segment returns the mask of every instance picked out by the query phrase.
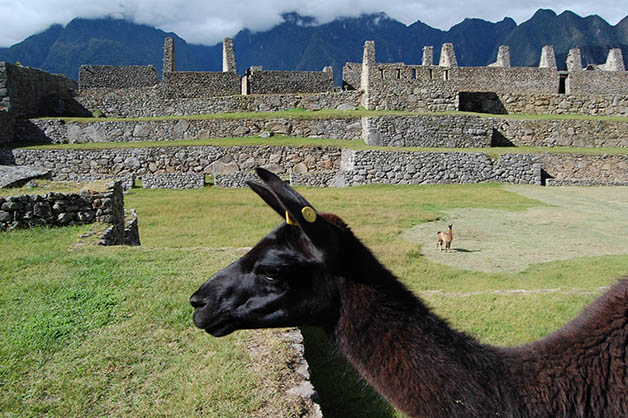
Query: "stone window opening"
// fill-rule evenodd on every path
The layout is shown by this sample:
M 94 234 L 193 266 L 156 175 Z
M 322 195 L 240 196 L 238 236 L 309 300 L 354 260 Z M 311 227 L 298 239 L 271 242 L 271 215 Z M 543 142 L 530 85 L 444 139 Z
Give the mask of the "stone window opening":
M 560 74 L 559 77 L 558 94 L 566 94 L 567 79 L 568 75 L 566 74 Z
M 380 74 L 380 78 L 383 79 L 384 79 L 384 71 L 383 69 L 379 69 Z
M 429 69 L 429 79 L 432 80 L 433 78 L 433 70 L 431 69 Z
M 416 78 L 416 69 L 412 69 L 411 72 L 411 77 L 414 81 Z
M 445 81 L 449 80 L 449 77 L 448 70 L 444 70 L 443 75 L 443 80 L 445 80 Z
M 401 78 L 401 71 L 402 70 L 398 69 L 396 71 L 396 78 L 399 79 Z

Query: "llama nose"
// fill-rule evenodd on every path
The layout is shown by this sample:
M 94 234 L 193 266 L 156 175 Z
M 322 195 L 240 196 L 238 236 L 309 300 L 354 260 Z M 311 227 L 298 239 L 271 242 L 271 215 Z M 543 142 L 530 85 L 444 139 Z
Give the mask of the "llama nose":
M 206 300 L 201 296 L 197 293 L 196 293 L 192 295 L 190 299 L 190 303 L 195 309 L 202 308 L 207 304 Z

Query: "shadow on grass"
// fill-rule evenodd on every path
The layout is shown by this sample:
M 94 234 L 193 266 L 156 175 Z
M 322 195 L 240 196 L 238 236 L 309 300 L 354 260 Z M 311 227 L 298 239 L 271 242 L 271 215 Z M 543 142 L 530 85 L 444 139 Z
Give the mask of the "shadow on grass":
M 340 355 L 335 354 L 326 334 L 322 330 L 314 328 L 301 328 L 304 337 L 305 355 L 311 369 L 311 381 L 319 395 L 319 401 L 324 417 L 329 418 L 360 418 L 364 417 L 377 418 L 394 417 L 398 416 L 393 408 L 388 405 L 347 363 Z
M 481 250 L 471 250 L 463 248 L 452 248 L 451 251 L 458 252 L 466 253 L 470 253 L 481 252 Z

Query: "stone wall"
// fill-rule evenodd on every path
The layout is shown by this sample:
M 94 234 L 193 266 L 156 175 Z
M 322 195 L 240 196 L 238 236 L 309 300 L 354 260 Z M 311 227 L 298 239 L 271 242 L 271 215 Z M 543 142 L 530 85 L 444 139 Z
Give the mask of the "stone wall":
M 0 144 L 11 142 L 15 139 L 15 117 L 10 113 L 6 110 L 0 109 Z
M 357 91 L 345 92 L 332 92 L 316 94 L 239 95 L 202 98 L 179 98 L 165 97 L 160 89 L 110 89 L 82 90 L 77 99 L 81 104 L 92 113 L 96 112 L 108 117 L 149 117 L 169 115 L 193 115 L 238 112 L 253 112 L 282 111 L 297 108 L 312 110 L 347 108 L 356 108 L 360 105 L 361 93 Z
M 367 144 L 397 147 L 453 147 L 461 148 L 478 147 L 490 147 L 494 122 L 491 119 L 464 115 L 440 115 L 436 116 L 426 115 L 416 116 L 391 116 L 362 118 L 363 129 L 362 136 Z
M 237 95 L 241 94 L 241 85 L 240 76 L 234 72 L 172 72 L 164 74 L 163 79 L 162 94 L 164 98 L 200 98 L 216 96 Z
M 437 67 L 428 68 L 420 66 L 407 66 L 403 64 L 379 64 L 369 69 L 367 93 L 362 102 L 367 109 L 372 110 L 430 111 L 431 112 L 454 111 L 458 109 L 458 92 L 453 83 L 448 79 L 450 70 Z M 353 77 L 358 75 L 353 73 Z
M 0 164 L 17 164 L 49 168 L 55 179 L 68 180 L 88 175 L 110 178 L 134 175 L 139 176 L 155 173 L 183 173 L 214 174 L 215 184 L 226 187 L 243 186 L 254 167 L 262 166 L 287 178 L 291 175 L 295 184 L 324 185 L 337 187 L 373 183 L 395 184 L 464 183 L 488 181 L 541 184 L 541 169 L 547 178 L 555 180 L 589 182 L 593 184 L 622 184 L 628 182 L 628 156 L 556 154 L 526 154 L 522 153 L 504 154 L 495 159 L 481 153 L 455 152 L 361 151 L 331 147 L 204 147 L 149 148 L 106 150 L 33 150 L 0 148 Z
M 95 88 L 105 88 L 122 89 L 131 88 L 152 87 L 158 85 L 158 78 L 156 69 L 152 65 L 146 66 L 123 66 L 101 65 L 81 65 L 79 71 L 79 90 Z
M 115 177 L 125 177 L 132 174 L 137 177 L 150 174 L 173 173 L 184 173 L 225 174 L 241 171 L 251 170 L 255 167 L 262 166 L 278 173 L 299 172 L 316 172 L 340 169 L 340 149 L 335 147 L 308 147 L 236 146 L 230 147 L 196 146 L 194 147 L 167 147 L 93 150 L 56 150 L 0 149 L 0 164 L 13 164 L 43 167 L 51 170 L 52 178 L 58 180 L 72 180 L 77 177 L 88 175 L 99 175 Z
M 14 141 L 15 122 L 17 118 L 40 116 L 57 116 L 74 114 L 81 115 L 87 114 L 73 99 L 78 87 L 76 82 L 64 76 L 54 75 L 35 69 L 23 67 L 5 62 L 0 62 L 0 144 Z
M 229 137 L 245 137 L 267 133 L 299 137 L 319 137 L 352 140 L 364 139 L 367 144 L 397 147 L 456 147 L 460 148 L 498 146 L 541 146 L 628 147 L 628 122 L 585 119 L 571 119 L 567 120 L 492 118 L 453 114 L 447 115 L 385 116 L 381 117 L 321 119 L 280 118 L 258 119 L 183 119 L 135 121 L 109 121 L 67 122 L 57 119 L 41 119 L 23 120 L 17 123 L 16 137 L 22 141 L 60 143 L 156 141 Z
M 575 71 L 569 73 L 566 80 L 566 85 L 567 93 L 585 95 L 589 94 L 598 95 L 602 94 L 607 95 L 615 95 L 626 96 L 628 93 L 628 71 Z
M 333 91 L 334 87 L 333 80 L 333 72 L 329 71 L 315 72 L 317 71 L 278 71 L 256 70 L 248 72 L 243 81 L 246 85 L 247 94 L 275 94 L 298 93 L 316 93 Z
M 252 181 L 259 182 L 259 177 L 252 171 L 240 171 L 236 172 L 227 174 L 219 174 L 215 175 L 214 180 L 214 186 L 222 188 L 244 188 L 248 187 L 246 183 L 248 181 Z
M 343 66 L 342 81 L 342 88 L 348 90 L 356 90 L 360 88 L 361 77 L 361 73 L 362 63 L 352 63 L 348 62 Z
M 185 139 L 191 139 L 252 136 L 265 132 L 280 135 L 303 137 L 321 137 L 339 139 L 360 139 L 362 133 L 359 119 L 351 118 L 323 119 L 302 119 L 271 118 L 267 119 L 196 119 L 162 120 L 128 122 L 120 121 L 67 122 L 57 119 L 37 119 L 21 121 L 17 126 L 17 135 L 21 140 L 30 141 L 56 143 L 125 142 L 153 140 L 157 141 L 167 141 Z
M 143 188 L 158 189 L 182 189 L 203 188 L 205 183 L 204 180 L 205 175 L 196 173 L 169 173 L 165 174 L 157 174 L 143 175 L 141 178 Z
M 628 121 L 624 122 L 588 119 L 580 120 L 573 119 L 569 120 L 545 120 L 492 118 L 495 131 L 493 143 L 496 146 L 524 146 L 547 147 L 565 146 L 582 147 L 628 147 Z
M 375 183 L 380 184 L 422 184 L 445 183 L 473 183 L 487 181 L 534 184 L 541 184 L 541 171 L 540 156 L 519 154 L 502 155 L 496 162 L 483 153 L 452 152 L 448 153 L 436 152 L 359 151 L 343 149 L 341 169 L 344 173 L 346 185 L 350 186 Z
M 572 183 L 577 182 L 584 184 L 611 185 L 628 183 L 628 156 L 623 155 L 585 155 L 563 154 L 544 154 L 541 159 L 542 167 L 549 178 L 555 181 L 568 181 Z
M 97 222 L 107 223 L 119 226 L 120 231 L 123 235 L 124 227 L 124 206 L 122 189 L 119 183 L 112 183 L 104 193 L 98 193 L 87 191 L 67 194 L 52 192 L 42 195 L 26 195 L 6 197 L 0 197 L 0 230 L 6 230 L 44 225 L 53 226 L 61 226 L 92 223 Z M 118 244 L 124 239 L 120 238 Z
M 288 178 L 283 175 L 285 181 L 287 181 L 293 186 L 322 187 L 345 187 L 344 174 L 340 171 L 326 171 L 314 173 L 302 173 L 290 172 Z M 224 188 L 248 188 L 247 181 L 259 182 L 258 176 L 252 171 L 241 171 L 236 173 L 216 175 L 214 179 L 214 186 Z
M 68 114 L 76 112 L 72 102 L 78 89 L 78 84 L 73 80 L 61 75 L 54 75 L 37 69 L 20 66 L 0 61 L 0 86 L 5 85 L 0 88 L 0 106 L 17 117 L 40 116 L 52 116 Z
M 457 67 L 449 70 L 448 78 L 459 92 L 485 92 L 550 93 L 558 93 L 559 81 L 559 76 L 557 71 L 551 68 L 517 67 L 504 68 L 500 67 Z
M 504 110 L 497 113 L 532 114 L 572 114 L 595 115 L 624 116 L 628 116 L 628 95 L 559 94 L 541 93 L 521 93 L 514 92 L 510 93 L 495 93 L 495 99 Z

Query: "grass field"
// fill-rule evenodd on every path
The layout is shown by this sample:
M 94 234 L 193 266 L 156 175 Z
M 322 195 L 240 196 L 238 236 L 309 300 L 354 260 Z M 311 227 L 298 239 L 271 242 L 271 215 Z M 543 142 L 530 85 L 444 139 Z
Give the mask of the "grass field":
M 239 332 L 218 340 L 193 327 L 188 297 L 207 277 L 234 260 L 281 221 L 258 197 L 248 190 L 209 189 L 177 191 L 135 189 L 125 196 L 126 206 L 138 210 L 142 247 L 117 247 L 77 246 L 79 239 L 91 226 L 50 229 L 37 228 L 0 234 L 0 416 L 178 416 L 241 417 L 265 416 L 272 409 L 279 416 L 296 416 L 295 403 L 283 396 L 282 375 L 285 371 L 285 342 L 267 331 Z M 413 238 L 420 227 L 430 231 L 450 221 L 463 237 L 467 227 L 496 229 L 501 216 L 504 222 L 520 219 L 533 210 L 551 211 L 560 206 L 569 215 L 572 202 L 581 202 L 578 210 L 593 211 L 595 218 L 604 215 L 606 202 L 597 195 L 608 188 L 571 188 L 561 196 L 560 205 L 541 197 L 549 189 L 491 184 L 469 185 L 389 186 L 376 185 L 344 189 L 299 189 L 318 209 L 338 213 L 385 264 L 451 324 L 490 344 L 514 345 L 540 338 L 571 319 L 607 286 L 628 272 L 628 247 L 607 255 L 594 252 L 592 247 L 583 246 L 575 256 L 554 260 L 529 260 L 522 269 L 484 271 L 472 253 L 451 252 L 444 261 L 432 258 L 435 242 L 428 245 Z M 331 355 L 325 339 L 318 330 L 305 329 L 306 351 L 325 417 L 388 417 L 397 415 L 357 379 L 338 358 Z M 597 222 L 567 222 L 566 228 L 575 228 L 573 236 L 597 233 Z M 249 348 L 261 342 L 266 346 L 263 366 Z M 519 259 L 517 246 L 499 255 L 502 260 Z M 614 232 L 619 214 L 600 221 Z M 619 213 L 625 213 L 628 202 L 616 198 Z M 469 264 L 452 262 L 460 255 L 471 256 Z M 455 237 L 454 248 L 462 246 Z
M 113 117 L 72 117 L 52 118 L 70 122 L 84 123 L 98 121 L 147 121 L 178 120 L 182 119 L 191 120 L 214 119 L 257 119 L 280 118 L 303 119 L 321 119 L 354 118 L 386 116 L 429 115 L 465 115 L 501 119 L 544 120 L 595 120 L 617 122 L 627 122 L 628 118 L 624 116 L 613 116 L 566 114 L 494 114 L 460 111 L 438 112 L 414 112 L 396 111 L 366 110 L 362 108 L 347 111 L 343 110 L 327 109 L 309 111 L 302 108 L 295 108 L 284 111 L 270 112 L 244 112 L 222 113 L 191 115 L 180 116 L 180 115 L 148 117 L 117 118 Z M 43 119 L 51 119 L 44 117 Z

